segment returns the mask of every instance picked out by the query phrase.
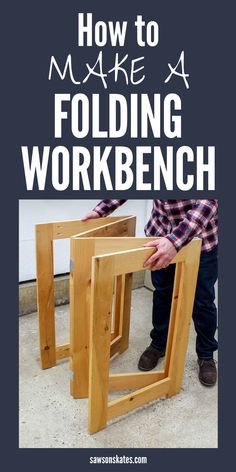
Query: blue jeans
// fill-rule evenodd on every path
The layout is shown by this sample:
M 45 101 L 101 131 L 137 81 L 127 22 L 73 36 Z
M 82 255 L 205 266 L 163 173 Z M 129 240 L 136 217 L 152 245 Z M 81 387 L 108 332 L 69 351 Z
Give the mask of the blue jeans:
M 217 259 L 218 248 L 216 247 L 209 252 L 201 254 L 199 270 L 195 298 L 193 313 L 193 319 L 197 335 L 196 340 L 196 350 L 197 354 L 200 359 L 212 359 L 214 351 L 218 349 L 218 344 L 215 338 L 215 334 L 217 326 L 217 310 L 214 302 L 215 298 L 215 293 L 214 286 L 217 279 L 217 269 L 218 263 Z M 155 290 L 153 296 L 153 315 L 152 313 L 153 328 L 150 334 L 153 346 L 161 350 L 165 350 L 167 339 L 171 305 L 175 269 L 175 265 L 171 264 L 167 268 L 151 272 L 152 280 Z

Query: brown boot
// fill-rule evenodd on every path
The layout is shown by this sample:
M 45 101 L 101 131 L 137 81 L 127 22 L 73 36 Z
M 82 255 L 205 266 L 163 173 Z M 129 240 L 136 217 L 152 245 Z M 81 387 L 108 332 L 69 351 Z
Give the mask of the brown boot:
M 215 385 L 217 380 L 217 374 L 216 365 L 214 359 L 198 359 L 199 369 L 199 379 L 201 383 L 205 386 L 210 387 Z
M 139 360 L 138 365 L 139 370 L 143 371 L 147 371 L 151 370 L 155 368 L 157 364 L 159 359 L 165 355 L 165 352 L 157 349 L 150 345 L 150 346 L 146 348 L 146 349 L 141 356 Z

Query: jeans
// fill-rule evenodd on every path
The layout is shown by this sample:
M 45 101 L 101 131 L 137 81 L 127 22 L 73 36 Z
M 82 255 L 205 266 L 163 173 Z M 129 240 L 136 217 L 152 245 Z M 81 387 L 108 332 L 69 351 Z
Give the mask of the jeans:
M 199 270 L 193 312 L 193 318 L 195 329 L 197 334 L 196 341 L 196 351 L 199 359 L 212 359 L 214 351 L 218 349 L 218 344 L 215 338 L 215 334 L 217 326 L 217 310 L 214 302 L 215 298 L 215 293 L 214 286 L 217 279 L 217 260 L 218 248 L 216 247 L 211 251 L 201 254 Z M 173 288 L 175 269 L 175 265 L 171 264 L 167 268 L 151 272 L 152 280 L 155 290 L 153 296 L 153 311 L 152 316 L 153 328 L 150 334 L 152 340 L 151 345 L 161 350 L 165 350 L 167 339 Z

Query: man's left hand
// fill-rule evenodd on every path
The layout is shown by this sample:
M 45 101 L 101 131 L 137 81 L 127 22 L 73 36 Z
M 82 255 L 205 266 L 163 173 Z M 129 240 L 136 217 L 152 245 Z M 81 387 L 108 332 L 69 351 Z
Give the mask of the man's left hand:
M 177 252 L 174 246 L 167 238 L 163 237 L 162 237 L 158 239 L 144 244 L 145 247 L 156 247 L 156 251 L 150 258 L 145 261 L 144 266 L 147 269 L 153 270 L 157 270 L 165 268 L 169 265 L 171 261 L 175 256 Z

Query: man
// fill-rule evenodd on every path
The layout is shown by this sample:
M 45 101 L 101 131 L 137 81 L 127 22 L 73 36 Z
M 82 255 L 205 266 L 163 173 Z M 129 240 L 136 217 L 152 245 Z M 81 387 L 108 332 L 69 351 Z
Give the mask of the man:
M 174 265 L 169 264 L 179 250 L 196 236 L 202 238 L 202 248 L 193 314 L 193 319 L 197 336 L 196 341 L 196 349 L 199 367 L 199 381 L 206 386 L 214 386 L 217 379 L 217 373 L 213 353 L 218 347 L 215 335 L 217 324 L 217 312 L 215 304 L 215 292 L 214 287 L 217 277 L 218 223 L 217 214 L 218 206 L 216 200 L 190 200 L 153 200 L 153 209 L 149 220 L 145 227 L 145 236 L 156 236 L 161 238 L 144 245 L 148 247 L 156 247 L 157 251 L 145 262 L 145 267 L 151 270 L 152 280 L 155 290 L 153 296 L 153 309 L 152 316 L 153 328 L 150 333 L 151 343 L 142 354 L 138 363 L 139 370 L 148 371 L 156 367 L 159 359 L 165 355 L 175 269 Z M 127 200 L 103 200 L 89 213 L 82 220 L 107 216 Z

